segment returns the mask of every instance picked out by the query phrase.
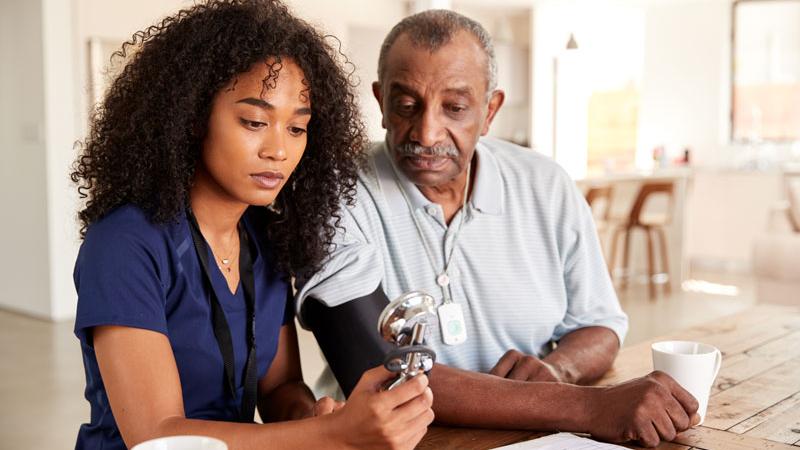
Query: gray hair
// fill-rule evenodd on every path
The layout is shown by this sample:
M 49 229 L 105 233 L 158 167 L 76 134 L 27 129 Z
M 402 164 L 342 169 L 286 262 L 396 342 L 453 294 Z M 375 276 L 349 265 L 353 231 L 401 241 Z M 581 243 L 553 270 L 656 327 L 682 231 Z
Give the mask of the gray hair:
M 477 22 L 465 16 L 450 10 L 427 10 L 407 17 L 394 26 L 385 39 L 381 47 L 378 65 L 378 80 L 382 83 L 386 66 L 386 60 L 388 52 L 398 38 L 406 33 L 414 46 L 434 51 L 449 43 L 456 33 L 463 30 L 473 35 L 479 42 L 487 58 L 486 76 L 487 84 L 487 98 L 497 86 L 497 64 L 492 39 L 486 30 Z

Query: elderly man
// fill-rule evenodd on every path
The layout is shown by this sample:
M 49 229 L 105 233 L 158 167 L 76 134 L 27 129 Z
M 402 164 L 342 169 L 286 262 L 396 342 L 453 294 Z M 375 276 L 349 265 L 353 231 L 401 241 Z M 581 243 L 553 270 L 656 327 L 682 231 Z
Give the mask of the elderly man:
M 356 205 L 344 210 L 335 252 L 320 272 L 298 282 L 298 309 L 303 324 L 313 330 L 340 385 L 348 393 L 365 369 L 380 362 L 386 347 L 375 330 L 378 315 L 389 299 L 411 290 L 422 290 L 438 298 L 440 315 L 446 314 L 456 326 L 434 328 L 427 339 L 439 358 L 429 377 L 435 398 L 434 409 L 439 422 L 466 426 L 543 429 L 584 432 L 609 441 L 639 440 L 647 446 L 671 439 L 695 420 L 696 400 L 669 377 L 659 372 L 613 387 L 586 387 L 609 370 L 627 329 L 627 318 L 621 310 L 606 271 L 589 209 L 569 177 L 552 161 L 530 150 L 484 137 L 505 97 L 496 87 L 496 65 L 491 40 L 480 24 L 451 11 L 427 11 L 407 18 L 394 27 L 382 45 L 378 78 L 372 89 L 381 107 L 387 140 L 374 148 L 359 180 Z

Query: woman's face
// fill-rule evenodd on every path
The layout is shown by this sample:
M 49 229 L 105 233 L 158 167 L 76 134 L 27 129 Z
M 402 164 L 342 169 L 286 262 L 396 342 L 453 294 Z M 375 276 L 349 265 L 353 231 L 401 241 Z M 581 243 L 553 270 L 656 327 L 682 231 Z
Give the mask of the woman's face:
M 205 175 L 218 193 L 234 202 L 250 205 L 267 205 L 273 202 L 302 157 L 307 141 L 307 130 L 311 115 L 308 89 L 303 83 L 304 74 L 292 59 L 283 59 L 277 79 L 264 85 L 263 80 L 269 76 L 269 62 L 256 64 L 248 71 L 239 75 L 216 95 L 213 101 L 208 126 L 207 136 L 203 142 L 201 176 Z

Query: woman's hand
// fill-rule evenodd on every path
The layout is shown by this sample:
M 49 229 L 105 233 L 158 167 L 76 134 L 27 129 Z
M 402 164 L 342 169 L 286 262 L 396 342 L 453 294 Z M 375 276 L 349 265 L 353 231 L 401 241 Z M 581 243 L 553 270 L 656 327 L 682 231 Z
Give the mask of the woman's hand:
M 331 416 L 336 422 L 333 428 L 338 440 L 350 448 L 369 449 L 413 449 L 426 433 L 428 425 L 433 421 L 434 415 L 432 409 L 433 394 L 428 386 L 427 376 L 420 375 L 389 391 L 381 391 L 381 387 L 393 374 L 382 367 L 377 367 L 364 373 L 352 393 L 347 403 Z

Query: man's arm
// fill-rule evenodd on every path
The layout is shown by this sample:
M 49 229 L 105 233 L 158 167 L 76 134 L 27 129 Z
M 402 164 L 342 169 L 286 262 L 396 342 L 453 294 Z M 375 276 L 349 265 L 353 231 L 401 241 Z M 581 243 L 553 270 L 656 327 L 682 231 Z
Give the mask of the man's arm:
M 559 430 L 590 433 L 597 438 L 618 442 L 639 439 L 644 445 L 657 445 L 660 439 L 669 440 L 688 427 L 697 408 L 697 402 L 671 378 L 658 372 L 611 387 L 589 387 L 563 383 L 519 381 L 435 364 L 429 378 L 434 397 L 433 407 L 438 423 L 489 428 Z M 377 333 L 377 318 L 388 300 L 380 287 L 371 294 L 331 308 L 313 298 L 307 298 L 303 308 L 304 319 L 313 332 L 346 395 L 365 368 L 381 360 L 385 351 L 390 347 Z M 566 340 L 561 351 L 566 353 L 574 345 L 581 345 L 580 339 L 591 339 L 593 334 L 584 332 Z M 603 370 L 590 365 L 586 373 Z
M 486 428 L 586 431 L 584 425 L 588 420 L 587 413 L 591 388 L 587 388 L 561 383 L 524 382 L 455 368 L 437 363 L 429 376 L 431 389 L 435 392 L 433 409 L 438 423 L 452 425 Z
M 579 329 L 569 333 L 560 340 L 555 350 L 542 360 L 555 367 L 562 377 L 562 381 L 574 384 L 590 384 L 600 379 L 611 367 L 618 353 L 620 345 L 619 339 L 614 331 L 608 328 L 599 326 L 592 326 Z
M 490 428 L 552 430 L 589 433 L 596 438 L 613 442 L 638 441 L 647 446 L 656 446 L 661 440 L 670 441 L 680 432 L 699 422 L 696 400 L 667 375 L 657 372 L 610 387 L 591 387 L 549 382 L 523 382 L 454 368 L 436 364 L 430 375 L 430 385 L 435 397 L 433 407 L 438 423 L 471 427 Z
M 521 381 L 552 381 L 586 385 L 598 380 L 610 369 L 619 349 L 619 339 L 611 329 L 599 326 L 593 326 L 578 329 L 565 335 L 558 343 L 557 348 L 541 360 L 535 356 L 525 354 L 515 349 L 508 350 L 489 373 L 496 376 Z
M 382 364 L 384 356 L 393 346 L 382 339 L 377 330 L 377 322 L 382 309 L 390 302 L 379 285 L 376 290 L 370 294 L 333 307 L 328 307 L 312 295 L 303 302 L 301 313 L 303 321 L 313 333 L 344 394 L 348 397 L 363 373 L 370 368 Z

